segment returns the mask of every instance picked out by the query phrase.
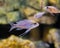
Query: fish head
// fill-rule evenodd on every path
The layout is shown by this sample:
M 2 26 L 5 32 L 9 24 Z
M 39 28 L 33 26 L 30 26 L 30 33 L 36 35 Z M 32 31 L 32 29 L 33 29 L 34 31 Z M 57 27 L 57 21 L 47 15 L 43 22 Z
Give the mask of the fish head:
M 59 9 L 57 7 L 51 6 L 48 6 L 44 7 L 44 10 L 50 13 L 59 13 Z

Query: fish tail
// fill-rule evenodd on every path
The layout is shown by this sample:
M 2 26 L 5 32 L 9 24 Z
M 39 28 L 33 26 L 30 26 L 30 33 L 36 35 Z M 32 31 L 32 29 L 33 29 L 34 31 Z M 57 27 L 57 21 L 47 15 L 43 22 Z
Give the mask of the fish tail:
M 8 23 L 12 26 L 15 24 L 13 23 Z
M 9 31 L 9 32 L 13 30 L 15 28 L 16 28 L 15 24 L 14 23 L 10 23 L 11 27 Z

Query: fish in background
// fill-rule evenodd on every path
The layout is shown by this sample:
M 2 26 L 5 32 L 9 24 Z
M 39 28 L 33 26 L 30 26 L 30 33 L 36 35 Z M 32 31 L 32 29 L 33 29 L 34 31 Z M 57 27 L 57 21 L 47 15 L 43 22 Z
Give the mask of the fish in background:
M 28 29 L 22 34 L 18 36 L 23 36 L 29 32 L 31 30 L 39 26 L 39 23 L 34 20 L 24 19 L 25 20 L 21 20 L 17 22 L 15 23 L 17 24 L 11 23 L 10 22 L 11 28 L 9 31 L 9 32 L 16 28 L 16 30 L 19 30 Z M 45 13 L 46 12 L 40 12 L 36 14 L 32 17 L 36 19 L 37 19 L 42 17 Z
M 35 14 L 34 17 L 35 18 L 37 19 L 42 17 L 45 13 L 46 12 L 39 12 Z
M 59 9 L 57 7 L 51 6 L 48 6 L 44 7 L 44 10 L 48 12 L 52 15 L 54 16 L 53 12 L 54 13 L 60 13 Z

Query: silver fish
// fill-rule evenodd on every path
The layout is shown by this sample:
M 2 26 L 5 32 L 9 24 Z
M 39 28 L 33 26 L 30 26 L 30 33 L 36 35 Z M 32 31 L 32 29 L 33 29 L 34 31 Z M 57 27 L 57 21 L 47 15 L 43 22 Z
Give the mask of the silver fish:
M 17 22 L 16 23 L 16 24 L 11 23 L 11 30 L 10 28 L 9 32 L 16 28 L 16 30 L 28 29 L 24 32 L 24 33 L 19 36 L 22 36 L 28 33 L 30 30 L 35 28 L 39 26 L 39 23 L 34 23 L 30 20 L 26 19 L 25 20 L 21 20 Z
M 38 18 L 37 19 L 42 17 L 46 12 L 39 12 L 35 14 L 34 17 L 34 18 Z

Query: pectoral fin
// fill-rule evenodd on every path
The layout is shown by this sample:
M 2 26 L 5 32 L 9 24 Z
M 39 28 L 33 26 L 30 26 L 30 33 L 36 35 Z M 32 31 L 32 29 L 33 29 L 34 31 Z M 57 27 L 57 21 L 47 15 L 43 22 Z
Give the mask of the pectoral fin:
M 23 36 L 27 34 L 31 29 L 29 29 L 27 30 L 22 34 L 18 36 Z

